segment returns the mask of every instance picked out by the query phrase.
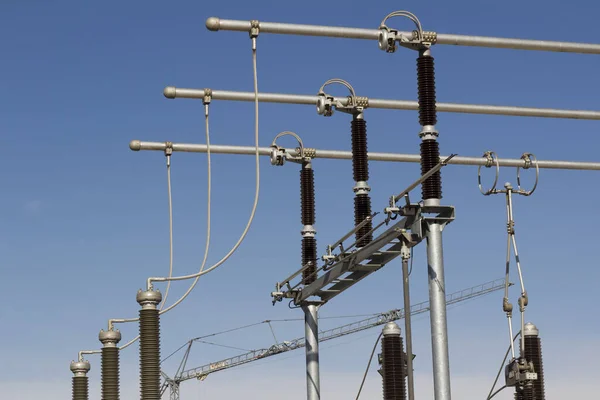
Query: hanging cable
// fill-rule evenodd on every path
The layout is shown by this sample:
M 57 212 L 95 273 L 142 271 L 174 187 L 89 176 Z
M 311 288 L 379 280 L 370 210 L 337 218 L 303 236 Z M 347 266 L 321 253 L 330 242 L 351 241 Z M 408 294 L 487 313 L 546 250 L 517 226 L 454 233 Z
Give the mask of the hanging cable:
M 509 353 L 510 353 L 512 346 L 513 345 L 509 346 L 506 352 L 500 367 L 493 384 L 488 395 L 486 399 L 489 400 L 494 395 L 499 392 L 499 391 L 493 394 L 492 393 L 494 390 L 498 380 L 504 368 L 505 363 Z M 521 334 L 520 330 L 512 339 L 512 343 Z
M 254 83 L 255 105 L 255 121 L 256 175 L 256 187 L 254 203 L 250 217 L 246 226 L 241 236 L 238 241 L 230 251 L 218 262 L 206 270 L 201 269 L 198 273 L 189 275 L 169 278 L 159 277 L 148 278 L 148 286 L 151 287 L 151 282 L 163 282 L 169 280 L 184 280 L 193 278 L 197 278 L 188 290 L 179 300 L 169 307 L 161 312 L 163 313 L 169 311 L 183 301 L 193 289 L 199 277 L 212 271 L 224 263 L 237 249 L 245 238 L 253 221 L 256 211 L 259 197 L 260 181 L 260 165 L 259 160 L 260 156 L 259 149 L 259 124 L 258 90 L 257 67 L 257 56 L 256 41 L 257 33 L 251 37 L 252 41 L 252 50 L 253 72 Z
M 378 336 L 373 348 L 364 374 L 357 394 L 356 399 L 357 400 L 359 400 L 360 395 L 364 385 L 372 360 L 378 344 L 383 334 L 383 330 Z
M 160 310 L 160 314 L 166 313 L 178 305 L 191 293 L 198 281 L 199 277 L 212 271 L 228 260 L 241 244 L 249 231 L 255 215 L 258 203 L 260 190 L 260 168 L 259 137 L 259 115 L 258 92 L 257 65 L 257 55 L 255 38 L 253 38 L 252 56 L 253 62 L 253 70 L 255 101 L 255 138 L 256 180 L 254 201 L 250 217 L 245 228 L 237 242 L 229 252 L 219 261 L 208 269 L 204 270 L 207 252 L 205 254 L 205 259 L 198 273 L 185 276 L 173 277 L 166 278 L 162 277 L 156 278 L 149 278 L 149 281 L 161 282 L 166 281 L 185 280 L 195 278 L 195 280 L 181 298 L 173 304 L 165 309 Z M 208 175 L 208 182 L 211 178 L 210 167 L 210 151 L 208 121 L 208 111 L 206 111 L 207 145 Z M 209 187 L 208 193 L 207 210 L 207 248 L 210 240 L 210 205 L 211 191 Z M 113 320 L 115 322 L 135 322 L 139 320 L 137 317 L 129 319 Z M 122 350 L 139 340 L 139 336 L 119 348 Z

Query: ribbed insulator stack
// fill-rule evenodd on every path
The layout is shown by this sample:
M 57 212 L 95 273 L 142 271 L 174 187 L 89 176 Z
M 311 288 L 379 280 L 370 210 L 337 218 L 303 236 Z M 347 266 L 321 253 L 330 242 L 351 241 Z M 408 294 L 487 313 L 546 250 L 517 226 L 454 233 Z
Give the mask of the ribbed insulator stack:
M 367 190 L 369 190 L 367 182 L 369 178 L 367 138 L 366 122 L 363 118 L 359 118 L 359 114 L 355 114 L 351 123 L 352 154 L 353 174 L 354 179 L 357 184 L 355 187 L 354 212 L 356 226 L 362 222 L 371 215 L 371 200 Z M 372 222 L 369 221 L 356 232 L 357 247 L 363 247 L 372 241 L 372 233 L 368 233 L 372 230 Z
M 315 281 L 316 277 L 317 261 L 317 245 L 315 235 L 316 233 L 314 228 L 315 220 L 315 200 L 314 177 L 314 171 L 310 162 L 303 162 L 300 174 L 301 198 L 301 218 L 303 226 L 302 235 L 301 253 L 302 257 L 302 267 L 310 262 L 312 264 L 303 271 L 303 284 L 307 285 Z
M 80 361 L 75 361 L 71 362 L 70 369 L 74 375 L 72 379 L 72 400 L 88 400 L 89 396 L 88 385 L 88 378 L 86 375 L 90 370 L 90 364 L 86 361 L 82 360 Z
M 418 90 L 419 116 L 419 121 L 423 129 L 421 133 L 423 140 L 420 148 L 421 158 L 421 172 L 423 175 L 439 163 L 439 144 L 436 139 L 435 124 L 437 123 L 436 106 L 435 72 L 434 67 L 434 58 L 429 55 L 421 55 L 417 60 Z M 442 199 L 441 173 L 438 171 L 422 183 L 422 199 Z
M 74 376 L 72 379 L 72 396 L 73 400 L 88 400 L 88 376 Z
M 400 329 L 397 324 L 390 322 L 385 327 L 383 331 L 382 346 L 382 363 L 381 374 L 383 378 L 383 400 L 407 400 L 406 376 L 407 376 L 405 355 L 403 345 L 403 341 Z
M 137 301 L 142 307 L 139 314 L 140 352 L 140 376 L 141 400 L 160 400 L 160 339 L 159 312 L 157 306 L 163 298 L 159 291 L 147 290 L 149 291 L 139 291 L 137 295 Z
M 533 381 L 532 390 L 531 389 L 532 395 L 531 400 L 545 400 L 545 391 L 543 367 L 541 343 L 541 339 L 539 337 L 539 332 L 535 325 L 529 323 L 525 325 L 524 335 L 525 349 L 523 356 L 526 360 L 533 363 L 534 369 L 537 374 L 537 380 Z M 528 398 L 524 398 L 524 400 L 529 400 Z
M 102 400 L 119 400 L 119 352 L 118 348 L 113 348 L 106 347 L 102 349 L 102 364 L 101 368 L 102 380 Z
M 120 396 L 119 391 L 119 350 L 117 345 L 121 339 L 120 331 L 111 329 L 107 331 L 102 330 L 99 335 L 99 339 L 103 346 L 101 353 L 101 400 L 119 400 Z

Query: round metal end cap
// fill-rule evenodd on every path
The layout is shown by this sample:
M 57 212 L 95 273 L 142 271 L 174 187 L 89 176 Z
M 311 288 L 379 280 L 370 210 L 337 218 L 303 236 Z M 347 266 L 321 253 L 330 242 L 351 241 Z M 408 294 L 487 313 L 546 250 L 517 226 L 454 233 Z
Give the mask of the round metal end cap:
M 157 304 L 161 302 L 162 300 L 162 295 L 159 291 L 149 290 L 145 291 L 139 290 L 136 296 L 136 298 L 137 302 L 141 305 L 147 303 L 152 303 Z
M 166 98 L 173 99 L 176 97 L 176 87 L 172 86 L 168 86 L 164 88 L 163 93 Z
M 390 322 L 385 325 L 385 326 L 383 330 L 383 334 L 384 336 L 397 335 L 397 336 L 401 335 L 401 330 L 398 325 L 394 322 Z
M 104 344 L 109 343 L 118 343 L 121 339 L 121 334 L 119 330 L 106 330 L 108 331 L 101 330 L 99 334 L 99 341 Z
M 91 368 L 89 362 L 84 360 L 85 361 L 72 361 L 70 365 L 70 370 L 74 373 L 85 373 L 89 372 Z
M 209 30 L 214 31 L 218 31 L 220 28 L 220 19 L 216 17 L 209 17 L 206 21 L 206 28 Z
M 524 336 L 539 336 L 539 331 L 536 326 L 532 323 L 526 323 L 524 327 L 524 333 L 523 331 Z
M 134 151 L 139 151 L 141 148 L 141 142 L 138 140 L 132 140 L 129 145 L 130 149 Z

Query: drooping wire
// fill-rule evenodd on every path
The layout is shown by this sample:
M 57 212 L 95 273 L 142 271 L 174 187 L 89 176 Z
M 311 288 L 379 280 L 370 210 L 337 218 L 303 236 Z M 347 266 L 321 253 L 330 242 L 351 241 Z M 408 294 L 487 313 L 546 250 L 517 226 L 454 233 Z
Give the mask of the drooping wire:
M 210 132 L 208 106 L 205 109 L 205 124 L 207 151 L 207 230 L 205 252 L 201 268 L 202 271 L 206 263 L 210 243 L 211 221 L 211 205 L 212 175 L 210 145 Z M 173 265 L 173 229 L 172 196 L 172 191 L 170 167 L 170 161 L 167 164 L 167 179 L 169 206 L 169 226 L 170 248 L 170 268 L 169 275 L 165 297 L 161 304 L 159 314 L 167 312 L 181 302 L 193 289 L 198 279 L 193 283 L 185 294 L 173 305 L 165 309 L 163 309 L 171 282 Z M 133 344 L 139 339 L 139 334 L 129 342 L 119 348 L 119 350 L 123 350 Z M 118 320 L 118 322 L 134 322 L 139 321 L 139 317 L 123 320 Z
M 237 242 L 229 252 L 219 261 L 208 269 L 204 270 L 205 263 L 208 251 L 205 252 L 205 259 L 198 273 L 185 276 L 162 278 L 157 279 L 156 281 L 168 281 L 183 280 L 195 278 L 193 283 L 180 299 L 170 306 L 160 311 L 160 314 L 166 313 L 177 306 L 191 293 L 198 281 L 199 277 L 208 273 L 219 267 L 234 253 L 244 240 L 254 219 L 258 203 L 260 188 L 260 164 L 259 141 L 259 116 L 258 93 L 257 64 L 257 56 L 256 47 L 253 46 L 252 53 L 255 102 L 255 127 L 256 185 L 254 202 L 249 220 L 245 228 Z M 207 141 L 207 152 L 209 181 L 210 183 L 210 151 L 208 123 L 208 112 L 206 113 Z M 210 237 L 210 212 L 208 212 L 207 225 L 207 249 L 208 249 Z M 136 337 L 119 349 L 124 349 L 137 341 L 139 337 Z M 134 322 L 139 319 L 129 319 L 127 320 L 121 320 L 118 322 Z M 207 203 L 207 207 L 210 211 L 210 188 L 208 194 L 209 199 Z
M 254 203 L 249 220 L 242 234 L 237 242 L 229 252 L 218 262 L 206 270 L 201 269 L 198 273 L 184 276 L 175 277 L 171 277 L 170 280 L 184 280 L 193 278 L 197 278 L 208 273 L 219 267 L 234 253 L 244 240 L 249 230 L 254 219 L 258 203 L 260 187 L 260 180 L 259 125 L 258 89 L 257 68 L 257 60 L 256 47 L 253 45 L 252 52 L 253 70 L 255 102 L 255 128 L 256 182 L 256 187 Z M 165 313 L 180 303 L 193 289 L 198 279 L 196 279 L 188 291 L 175 303 L 161 312 Z M 166 281 L 166 278 L 150 279 L 154 281 Z
M 169 278 L 173 276 L 173 256 L 174 252 L 173 245 L 173 223 L 172 200 L 171 177 L 171 158 L 170 153 L 167 157 L 167 175 L 168 197 L 169 223 Z M 171 281 L 169 281 L 166 287 L 165 294 L 158 310 L 162 310 L 167 300 L 171 284 Z
M 507 386 L 503 387 L 496 392 L 492 394 L 494 390 L 500 376 L 503 370 L 506 360 L 508 356 L 511 351 L 512 346 L 512 342 L 517 339 L 521 333 L 521 331 L 519 331 L 514 337 L 512 340 L 511 345 L 507 350 L 504 357 L 499 370 L 497 374 L 493 384 L 488 395 L 487 400 L 489 400 Z
M 174 250 L 173 241 L 173 220 L 172 193 L 171 168 L 170 155 L 167 155 L 167 181 L 168 203 L 169 225 L 169 277 L 172 277 L 173 269 Z M 166 300 L 168 296 L 171 283 L 170 280 L 167 285 L 163 299 L 158 310 L 162 310 L 166 303 Z M 119 350 L 123 350 L 125 349 L 134 343 L 139 339 L 139 335 L 120 347 Z M 122 323 L 139 321 L 139 317 L 135 318 L 114 320 L 111 321 Z M 210 172 L 209 173 L 209 183 L 210 181 Z M 208 170 L 210 171 L 210 165 Z
M 492 399 L 494 397 L 499 393 L 506 388 L 508 387 L 505 385 L 503 386 L 495 392 L 489 397 L 488 396 L 488 400 Z
M 367 366 L 360 385 L 356 398 L 356 400 L 358 400 L 364 385 L 372 360 L 378 344 L 383 334 L 383 330 L 379 335 L 375 343 L 370 356 Z

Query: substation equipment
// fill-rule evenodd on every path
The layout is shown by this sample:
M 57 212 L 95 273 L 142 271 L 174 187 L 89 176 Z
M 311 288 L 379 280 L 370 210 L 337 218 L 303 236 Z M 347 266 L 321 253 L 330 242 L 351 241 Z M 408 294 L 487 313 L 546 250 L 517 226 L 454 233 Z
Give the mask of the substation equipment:
M 320 399 L 318 312 L 326 303 L 399 256 L 402 260 L 403 270 L 405 333 L 406 352 L 400 329 L 396 324 L 387 324 L 383 331 L 381 362 L 385 399 L 414 399 L 414 384 L 412 377 L 411 309 L 407 268 L 412 248 L 425 241 L 427 249 L 429 300 L 434 398 L 438 400 L 451 400 L 451 395 L 442 232 L 455 219 L 454 207 L 443 203 L 441 171 L 446 165 L 455 164 L 494 167 L 508 166 L 526 169 L 535 166 L 536 176 L 542 168 L 586 170 L 600 170 L 600 163 L 571 161 L 537 160 L 528 152 L 520 159 L 499 159 L 488 151 L 481 157 L 440 156 L 436 112 L 443 112 L 600 120 L 600 111 L 590 111 L 446 103 L 436 102 L 433 48 L 440 45 L 450 45 L 593 54 L 600 54 L 600 44 L 590 44 L 445 34 L 424 30 L 415 14 L 400 10 L 386 16 L 377 29 L 371 29 L 232 20 L 209 17 L 205 26 L 212 31 L 237 31 L 249 34 L 252 44 L 255 84 L 254 92 L 238 92 L 208 89 L 164 88 L 165 98 L 202 99 L 206 107 L 214 100 L 253 101 L 256 106 L 256 133 L 258 138 L 258 102 L 312 105 L 320 115 L 331 116 L 336 111 L 351 115 L 351 152 L 306 148 L 298 135 L 285 131 L 298 139 L 299 148 L 288 149 L 278 146 L 275 139 L 271 147 L 252 147 L 131 141 L 131 150 L 158 150 L 170 155 L 176 152 L 207 152 L 229 154 L 253 154 L 270 157 L 273 165 L 283 165 L 287 160 L 300 165 L 301 211 L 301 268 L 277 283 L 271 295 L 274 303 L 285 300 L 304 311 L 307 388 L 307 399 Z M 357 95 L 349 83 L 340 79 L 327 80 L 316 95 L 260 93 L 257 86 L 256 59 L 257 40 L 260 34 L 281 34 L 371 40 L 387 53 L 393 53 L 400 47 L 416 52 L 418 101 L 375 99 Z M 545 399 L 540 340 L 536 326 L 525 323 L 524 315 L 528 300 L 517 252 L 512 214 L 512 195 L 533 193 L 508 185 L 497 191 L 495 182 L 493 188 L 482 192 L 487 195 L 503 192 L 507 198 L 508 222 L 507 263 L 503 309 L 508 318 L 511 356 L 505 370 L 506 386 L 514 386 L 516 399 Z M 352 159 L 354 182 L 354 227 L 326 248 L 325 253 L 317 257 L 314 180 L 315 162 L 317 158 Z M 369 108 L 418 110 L 421 129 L 417 132 L 421 141 L 419 154 L 368 153 L 365 113 Z M 145 291 L 138 291 L 139 306 L 141 400 L 160 400 L 160 380 L 159 305 L 162 294 L 151 286 L 150 278 Z M 369 160 L 400 162 L 418 162 L 421 166 L 421 176 L 399 194 L 390 196 L 381 212 L 372 212 L 369 181 Z M 103 399 L 118 399 L 118 355 L 116 334 L 102 331 Z M 520 356 L 516 354 L 513 344 L 512 305 L 508 299 L 510 248 L 515 250 L 521 293 L 518 303 L 521 315 Z M 80 352 L 79 360 L 70 364 L 73 372 L 73 399 L 87 399 L 87 373 L 90 367 Z M 386 24 L 391 17 L 406 17 L 415 24 L 415 31 L 405 32 L 391 28 Z M 325 92 L 325 86 L 336 83 L 346 86 L 351 94 L 345 97 L 335 97 Z M 410 201 L 411 191 L 421 185 L 420 202 Z

